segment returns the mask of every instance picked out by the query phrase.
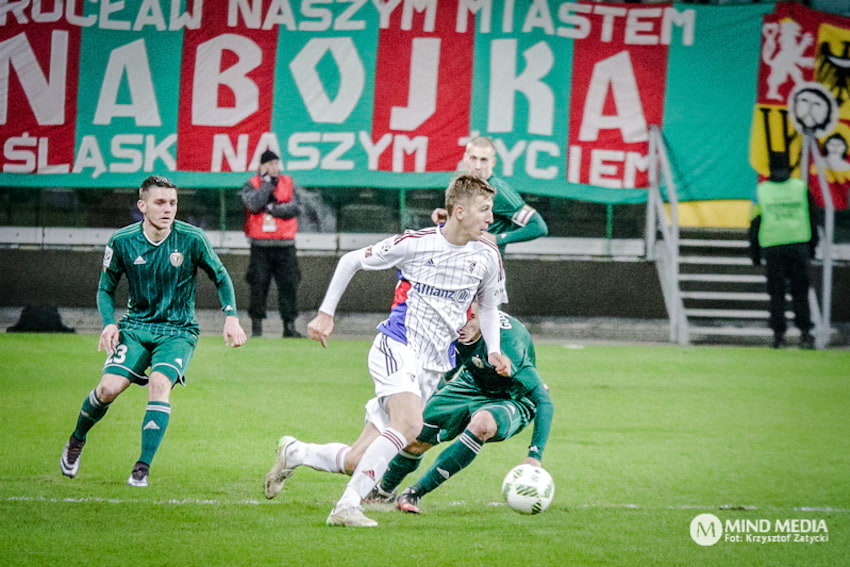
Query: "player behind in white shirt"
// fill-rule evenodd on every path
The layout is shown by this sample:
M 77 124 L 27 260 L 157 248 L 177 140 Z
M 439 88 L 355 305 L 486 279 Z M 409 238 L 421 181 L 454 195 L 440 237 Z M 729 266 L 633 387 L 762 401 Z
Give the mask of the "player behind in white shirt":
M 384 473 L 390 460 L 418 434 L 422 426 L 422 407 L 434 391 L 442 374 L 455 366 L 454 343 L 466 322 L 468 310 L 474 298 L 479 302 L 481 330 L 488 349 L 488 360 L 500 374 L 507 376 L 511 373 L 510 360 L 501 353 L 498 305 L 506 301 L 504 274 L 498 249 L 490 240 L 483 238 L 492 219 L 492 202 L 494 191 L 485 181 L 475 176 L 463 175 L 453 180 L 446 191 L 446 208 L 450 216 L 445 225 L 393 236 L 371 246 L 345 254 L 339 261 L 317 316 L 307 325 L 308 336 L 325 346 L 334 326 L 334 313 L 339 301 L 356 271 L 397 268 L 399 276 L 390 316 L 377 327 L 379 331 L 369 352 L 368 363 L 375 387 L 375 397 L 366 404 L 366 425 L 358 440 L 350 447 L 342 443 L 318 444 L 305 443 L 288 436 L 279 439 L 277 460 L 265 479 L 265 496 L 274 499 L 296 466 L 305 465 L 315 469 L 352 475 L 348 485 L 327 519 L 327 525 L 370 527 L 378 524 L 363 514 L 361 503 Z

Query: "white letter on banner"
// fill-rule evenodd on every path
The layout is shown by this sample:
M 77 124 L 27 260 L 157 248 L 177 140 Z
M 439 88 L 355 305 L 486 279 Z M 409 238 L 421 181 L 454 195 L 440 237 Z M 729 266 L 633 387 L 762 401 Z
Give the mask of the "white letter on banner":
M 5 124 L 7 120 L 9 97 L 8 89 L 10 76 L 10 66 L 14 67 L 23 90 L 39 125 L 57 125 L 65 123 L 65 87 L 67 71 L 68 32 L 56 30 L 51 33 L 51 49 L 49 78 L 46 79 L 24 32 L 0 43 L 0 124 Z
M 294 31 L 296 28 L 295 19 L 290 5 L 288 0 L 273 0 L 269 8 L 263 23 L 262 29 L 267 30 L 271 29 L 277 25 L 285 28 L 290 31 Z
M 672 40 L 672 26 L 676 25 L 683 28 L 682 35 L 682 45 L 689 46 L 694 44 L 695 11 L 691 9 L 680 12 L 675 7 L 669 7 L 664 9 L 664 14 L 662 26 L 662 36 L 661 43 L 665 45 L 670 45 Z
M 339 0 L 344 3 L 350 3 L 351 5 L 339 14 L 334 21 L 333 29 L 336 31 L 347 31 L 362 30 L 366 28 L 366 20 L 351 20 L 352 15 L 357 14 L 362 6 L 366 3 L 367 0 Z
M 415 154 L 414 167 L 414 172 L 424 172 L 427 159 L 428 138 L 424 136 L 417 136 L 411 139 L 404 135 L 397 135 L 394 137 L 392 161 L 392 170 L 395 172 L 404 172 L 404 155 Z
M 144 39 L 140 39 L 124 46 L 114 49 L 110 55 L 92 123 L 101 125 L 109 124 L 114 117 L 133 117 L 138 126 L 160 126 L 161 122 Z M 130 93 L 131 104 L 121 104 L 117 102 L 119 91 L 125 72 Z
M 480 12 L 479 22 L 478 26 L 481 33 L 489 33 L 491 28 L 492 7 L 491 0 L 460 0 L 458 4 L 456 18 L 456 32 L 464 34 L 467 30 L 469 12 L 477 13 Z
M 539 28 L 548 35 L 553 35 L 555 31 L 551 15 L 548 4 L 546 0 L 534 0 L 532 5 L 529 9 L 524 23 L 522 29 L 523 33 L 527 33 L 532 32 L 535 28 Z
M 110 164 L 109 171 L 113 173 L 135 173 L 141 168 L 143 161 L 142 153 L 139 149 L 126 146 L 141 146 L 143 142 L 143 138 L 142 134 L 121 134 L 112 138 L 110 146 L 110 150 L 113 157 L 128 160 Z
M 599 130 L 620 129 L 624 143 L 643 142 L 647 140 L 647 127 L 632 64 L 628 52 L 625 51 L 597 63 L 594 68 L 584 106 L 579 136 L 579 141 L 594 141 L 598 139 Z M 603 108 L 609 88 L 612 94 L 617 114 L 607 116 L 603 114 Z
M 102 29 L 121 30 L 130 30 L 130 22 L 121 20 L 110 20 L 110 14 L 124 10 L 124 1 L 100 0 L 99 23 L 99 27 Z
M 659 41 L 659 37 L 657 33 L 652 33 L 655 28 L 655 20 L 659 19 L 662 14 L 661 8 L 652 8 L 648 9 L 636 9 L 630 10 L 627 17 L 624 43 L 628 45 L 658 45 Z
M 256 84 L 245 75 L 260 65 L 262 58 L 262 51 L 252 40 L 235 34 L 224 34 L 199 45 L 197 50 L 192 92 L 192 121 L 193 125 L 212 126 L 233 126 L 259 109 L 259 90 Z M 233 107 L 217 107 L 218 89 L 226 86 L 233 92 L 235 102 Z M 231 51 L 236 54 L 238 59 L 236 63 L 222 71 L 222 55 L 225 50 Z
M 412 45 L 411 61 L 409 76 L 408 107 L 395 106 L 391 108 L 390 130 L 413 131 L 434 114 L 436 107 L 438 74 L 441 40 L 437 38 L 414 38 Z
M 551 135 L 553 130 L 554 110 L 554 96 L 550 88 L 540 80 L 551 70 L 554 60 L 550 47 L 544 42 L 539 42 L 524 52 L 523 56 L 526 66 L 521 75 L 516 76 L 517 40 L 513 39 L 493 40 L 491 52 L 488 112 L 488 131 L 493 132 L 509 132 L 514 130 L 515 91 L 523 92 L 528 101 L 528 132 L 540 135 Z
M 155 163 L 158 158 L 162 160 L 165 166 L 168 171 L 175 171 L 177 168 L 176 160 L 172 154 L 168 151 L 169 147 L 175 145 L 177 141 L 177 134 L 170 134 L 161 142 L 157 144 L 154 135 L 145 135 L 145 150 L 144 171 L 151 172 L 155 170 Z
M 138 10 L 132 29 L 136 31 L 142 30 L 144 26 L 151 25 L 155 27 L 158 31 L 163 31 L 167 28 L 159 0 L 143 0 L 141 5 Z
M 499 163 L 501 163 L 502 175 L 509 177 L 514 175 L 514 165 L 517 160 L 525 149 L 526 145 L 526 141 L 519 141 L 512 149 L 508 149 L 501 139 L 494 139 L 493 143 L 499 159 Z
M 316 169 L 319 164 L 320 155 L 319 150 L 315 145 L 320 142 L 321 136 L 319 132 L 301 132 L 291 135 L 288 142 L 287 150 L 290 157 L 301 158 L 305 158 L 297 161 L 288 160 L 286 166 L 289 171 L 313 169 Z
M 401 29 L 406 30 L 412 29 L 413 12 L 425 12 L 425 21 L 422 32 L 433 32 L 435 28 L 435 21 L 437 5 L 437 0 L 404 0 Z
M 300 23 L 299 30 L 304 31 L 325 31 L 330 28 L 333 18 L 333 13 L 327 8 L 314 6 L 314 4 L 326 4 L 331 0 L 302 0 L 301 9 L 301 14 L 305 19 Z M 306 18 L 315 18 L 315 20 L 307 20 Z
M 347 37 L 337 38 L 317 38 L 311 39 L 289 65 L 298 90 L 312 120 L 321 123 L 342 123 L 349 117 L 361 96 L 365 86 L 365 71 L 352 39 Z M 339 71 L 340 83 L 336 98 L 331 102 L 316 69 L 319 62 L 329 51 Z
M 93 14 L 83 17 L 73 12 L 77 2 L 73 1 L 67 1 L 66 6 L 65 19 L 72 25 L 82 27 L 89 27 L 94 25 L 97 20 L 97 16 Z M 0 18 L 0 25 L 2 25 L 2 18 Z
M 7 19 L 7 14 L 10 13 L 14 16 L 18 24 L 24 24 L 29 23 L 24 11 L 27 7 L 29 3 L 29 0 L 22 0 L 15 2 L 4 2 L 0 7 L 0 26 L 6 25 Z
M 627 12 L 626 8 L 606 6 L 598 4 L 594 6 L 594 13 L 603 15 L 602 27 L 600 35 L 600 39 L 602 42 L 609 43 L 612 41 L 614 26 L 614 19 L 618 17 L 625 16 Z
M 227 26 L 234 27 L 238 26 L 238 19 L 240 15 L 245 26 L 250 29 L 259 29 L 261 21 L 262 0 L 253 0 L 253 4 L 250 0 L 228 0 Z
M 592 10 L 592 6 L 583 4 L 565 3 L 558 7 L 558 17 L 561 22 L 571 27 L 565 27 L 559 26 L 555 32 L 558 36 L 576 39 L 584 39 L 590 34 L 591 28 L 590 20 L 584 16 L 578 15 L 578 13 L 590 13 Z
M 246 171 L 248 139 L 249 134 L 239 134 L 237 137 L 237 146 L 234 150 L 230 137 L 225 134 L 215 134 L 213 137 L 213 143 L 211 165 L 211 172 L 222 172 L 223 160 L 227 160 L 229 169 L 234 172 L 241 172 Z
M 557 158 L 560 152 L 556 143 L 539 140 L 534 140 L 529 143 L 528 150 L 526 157 L 526 171 L 530 177 L 538 179 L 554 179 L 557 175 L 557 166 L 550 166 L 546 168 L 539 168 L 537 165 L 539 153 L 545 153 Z
M 183 13 L 179 13 L 182 6 L 182 0 L 171 0 L 170 20 L 169 31 L 176 31 L 183 28 L 192 29 L 199 29 L 201 25 L 202 15 L 203 0 L 194 0 L 193 5 L 194 14 L 188 11 L 188 0 L 186 1 L 187 7 L 187 11 Z
M 25 149 L 29 147 L 36 148 L 38 141 L 35 137 L 30 136 L 28 132 L 24 132 L 22 136 L 18 137 L 8 137 L 4 146 L 4 157 L 7 161 L 3 166 L 3 172 L 12 173 L 32 173 L 36 168 L 36 156 L 35 151 Z M 11 163 L 12 162 L 24 162 L 19 164 Z
M 589 180 L 592 185 L 609 188 L 618 189 L 623 187 L 619 165 L 625 160 L 625 152 L 612 150 L 593 149 L 591 153 L 590 176 Z
M 93 168 L 92 178 L 96 178 L 106 171 L 105 163 L 97 141 L 96 137 L 92 135 L 86 135 L 82 137 L 72 171 L 72 173 L 80 173 L 86 168 Z
M 53 1 L 53 10 L 50 12 L 43 11 L 42 4 L 43 4 L 42 0 L 33 0 L 32 5 L 32 16 L 34 22 L 43 23 L 49 23 L 57 21 L 61 18 L 63 11 L 62 1 Z
M 400 4 L 401 0 L 371 0 L 379 13 L 379 26 L 382 30 L 388 28 L 390 24 L 390 17 L 395 8 Z
M 368 157 L 367 170 L 377 170 L 380 156 L 392 142 L 393 136 L 388 133 L 383 135 L 377 142 L 373 142 L 368 132 L 360 131 L 358 137 L 362 146 Z

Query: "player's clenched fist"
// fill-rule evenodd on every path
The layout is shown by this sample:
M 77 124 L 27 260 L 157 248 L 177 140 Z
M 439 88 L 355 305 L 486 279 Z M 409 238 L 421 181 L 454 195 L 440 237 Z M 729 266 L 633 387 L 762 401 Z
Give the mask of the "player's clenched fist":
M 504 376 L 511 376 L 511 363 L 508 357 L 500 353 L 491 352 L 488 356 L 488 361 L 494 368 L 499 375 Z
M 307 329 L 308 337 L 321 343 L 323 347 L 327 348 L 327 340 L 333 330 L 334 324 L 334 320 L 332 316 L 322 312 L 319 312 L 315 318 L 308 324 Z

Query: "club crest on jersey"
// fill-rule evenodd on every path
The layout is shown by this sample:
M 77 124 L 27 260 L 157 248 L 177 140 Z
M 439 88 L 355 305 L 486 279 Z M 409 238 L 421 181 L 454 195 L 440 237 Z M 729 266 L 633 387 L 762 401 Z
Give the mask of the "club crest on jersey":
M 176 252 L 171 253 L 169 257 L 170 262 L 174 267 L 178 267 L 183 264 L 184 257 L 182 253 L 174 251 Z
M 480 369 L 484 368 L 484 364 L 480 356 L 479 355 L 475 355 L 471 359 L 474 366 Z
M 475 261 L 470 261 L 468 264 L 467 268 L 470 273 L 474 273 L 474 271 L 477 265 L 477 262 Z

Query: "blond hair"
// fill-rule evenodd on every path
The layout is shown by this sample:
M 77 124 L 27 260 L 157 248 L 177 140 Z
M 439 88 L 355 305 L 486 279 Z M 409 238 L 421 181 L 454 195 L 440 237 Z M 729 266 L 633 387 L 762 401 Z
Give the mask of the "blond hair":
M 488 183 L 477 176 L 466 174 L 457 176 L 453 179 L 447 188 L 445 194 L 445 208 L 450 216 L 454 208 L 460 201 L 470 201 L 479 195 L 483 195 L 492 199 L 497 191 Z

